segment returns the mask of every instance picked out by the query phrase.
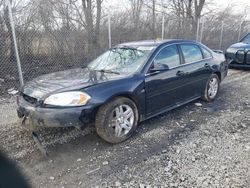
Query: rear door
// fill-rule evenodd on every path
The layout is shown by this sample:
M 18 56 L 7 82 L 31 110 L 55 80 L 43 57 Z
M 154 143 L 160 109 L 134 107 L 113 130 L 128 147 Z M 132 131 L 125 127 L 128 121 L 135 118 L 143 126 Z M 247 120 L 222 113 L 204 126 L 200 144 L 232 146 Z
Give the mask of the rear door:
M 199 46 L 199 45 L 192 43 L 185 43 L 183 44 L 179 44 L 179 46 L 183 59 L 183 70 L 186 74 L 186 82 L 187 84 L 183 90 L 186 94 L 186 98 L 190 98 L 191 99 L 195 97 L 197 97 L 201 95 L 205 88 L 206 83 L 211 74 L 212 74 L 211 63 L 212 56 L 210 52 L 204 48 Z

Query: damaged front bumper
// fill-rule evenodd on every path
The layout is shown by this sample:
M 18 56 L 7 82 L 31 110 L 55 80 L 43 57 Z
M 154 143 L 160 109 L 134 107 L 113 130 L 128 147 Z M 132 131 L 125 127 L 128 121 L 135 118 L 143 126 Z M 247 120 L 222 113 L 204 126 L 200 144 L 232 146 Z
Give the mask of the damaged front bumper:
M 250 70 L 250 63 L 246 64 L 244 64 L 232 62 L 232 63 L 229 64 L 229 68 L 235 68 L 238 69 L 236 68 L 241 69 L 245 69 Z
M 94 107 L 92 106 L 87 106 L 89 105 L 78 107 L 69 107 L 61 108 L 63 107 L 53 108 L 47 108 L 33 105 L 28 102 L 21 96 L 19 96 L 17 100 L 18 107 L 17 110 L 18 117 L 22 119 L 22 124 L 26 125 L 26 124 L 34 126 L 45 127 L 81 127 L 92 120 L 93 118 Z
M 233 68 L 246 69 L 250 70 L 250 50 L 246 49 L 230 49 L 229 51 L 228 49 L 225 55 L 225 56 L 229 64 L 229 68 Z

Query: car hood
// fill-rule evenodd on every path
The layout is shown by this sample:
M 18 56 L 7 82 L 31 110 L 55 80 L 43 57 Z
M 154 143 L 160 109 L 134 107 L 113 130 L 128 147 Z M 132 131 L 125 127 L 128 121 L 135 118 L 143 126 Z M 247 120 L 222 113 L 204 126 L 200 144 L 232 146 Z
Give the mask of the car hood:
M 84 88 L 95 85 L 101 83 L 125 77 L 124 75 L 119 75 L 112 73 L 107 73 L 96 71 L 91 70 L 87 68 L 81 69 L 83 68 L 79 69 L 74 69 L 63 71 L 53 73 L 40 76 L 33 80 L 28 82 L 24 86 L 22 90 L 22 93 L 34 98 L 41 99 L 52 93 L 59 92 L 67 90 L 71 90 Z
M 247 48 L 250 48 L 250 44 L 248 43 L 238 42 L 240 43 L 236 43 L 230 46 L 230 48 L 242 48 L 240 49 L 245 48 L 243 49 Z

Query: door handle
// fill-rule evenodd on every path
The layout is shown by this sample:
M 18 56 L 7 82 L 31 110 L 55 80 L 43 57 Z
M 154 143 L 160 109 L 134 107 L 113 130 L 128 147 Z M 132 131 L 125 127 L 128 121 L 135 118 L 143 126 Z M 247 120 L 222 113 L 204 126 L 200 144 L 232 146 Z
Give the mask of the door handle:
M 205 63 L 204 67 L 208 68 L 209 67 L 211 66 L 207 63 Z
M 175 74 L 178 76 L 184 76 L 186 73 L 183 71 L 179 71 Z

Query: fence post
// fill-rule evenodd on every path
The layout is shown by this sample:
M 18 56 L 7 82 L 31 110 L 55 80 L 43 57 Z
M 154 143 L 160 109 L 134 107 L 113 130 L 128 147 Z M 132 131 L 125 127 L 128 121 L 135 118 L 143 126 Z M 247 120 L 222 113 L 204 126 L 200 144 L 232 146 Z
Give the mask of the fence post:
M 196 37 L 196 41 L 198 41 L 199 36 L 199 32 L 200 22 L 200 18 L 198 18 L 197 22 L 197 26 Z
M 224 26 L 224 22 L 222 20 L 221 31 L 220 38 L 219 49 L 221 50 L 222 49 L 222 45 L 223 33 Z
M 15 27 L 12 14 L 12 10 L 11 5 L 9 0 L 7 0 L 7 4 L 8 8 L 9 17 L 12 33 L 13 40 L 14 44 L 15 53 L 16 57 L 17 65 L 19 77 L 20 87 L 22 87 L 24 83 L 23 79 L 23 75 L 21 67 L 20 59 L 18 50 L 16 36 L 15 31 Z
M 243 21 L 241 19 L 239 29 L 238 38 L 237 42 L 239 42 L 241 34 L 241 30 Z
M 110 12 L 108 15 L 108 28 L 109 42 L 109 47 L 110 49 L 112 45 L 111 38 L 111 25 L 110 21 L 111 23 L 110 16 Z
M 162 20 L 162 41 L 164 39 L 165 27 L 165 18 L 163 13 Z
M 205 23 L 204 19 L 203 19 L 201 27 L 201 31 L 200 42 L 202 43 L 203 36 L 204 28 L 204 23 Z

